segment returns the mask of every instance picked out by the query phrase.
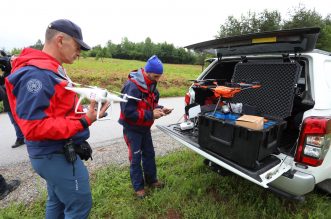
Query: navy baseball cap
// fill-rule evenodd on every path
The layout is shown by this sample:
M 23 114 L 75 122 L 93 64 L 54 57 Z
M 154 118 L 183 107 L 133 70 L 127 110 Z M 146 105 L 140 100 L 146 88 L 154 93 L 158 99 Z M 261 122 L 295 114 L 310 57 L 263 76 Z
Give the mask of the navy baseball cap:
M 89 50 L 92 48 L 89 46 L 84 42 L 83 43 L 83 38 L 81 30 L 81 28 L 77 25 L 69 20 L 65 19 L 60 19 L 50 23 L 48 26 L 49 29 L 52 29 L 65 33 L 70 36 L 74 38 L 76 42 L 80 45 L 82 50 Z

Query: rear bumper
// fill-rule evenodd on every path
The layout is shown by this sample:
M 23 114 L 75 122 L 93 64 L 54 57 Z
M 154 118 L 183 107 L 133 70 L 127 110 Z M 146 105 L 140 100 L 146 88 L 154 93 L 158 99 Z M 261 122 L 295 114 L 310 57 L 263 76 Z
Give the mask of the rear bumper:
M 298 171 L 296 171 L 292 172 L 288 171 L 275 180 L 269 184 L 269 186 L 281 191 L 289 194 L 295 196 L 301 196 L 306 194 L 310 192 L 314 189 L 315 185 L 315 179 L 312 175 Z

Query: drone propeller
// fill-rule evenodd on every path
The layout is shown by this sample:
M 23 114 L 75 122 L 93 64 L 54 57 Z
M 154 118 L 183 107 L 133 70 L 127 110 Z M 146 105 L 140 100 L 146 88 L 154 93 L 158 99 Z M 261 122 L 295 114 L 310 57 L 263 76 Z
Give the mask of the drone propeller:
M 91 88 L 95 88 L 102 89 L 95 86 L 93 86 L 81 84 L 74 82 L 71 81 L 72 84 L 77 86 Z
M 125 94 L 115 91 L 111 91 L 115 93 L 123 96 L 123 99 L 132 99 L 140 101 L 142 99 L 137 98 L 133 96 L 127 95 L 129 94 Z
M 257 88 L 261 86 L 260 82 L 254 82 L 250 83 L 242 82 L 227 82 L 226 81 L 225 86 L 229 87 L 246 88 Z
M 190 79 L 187 81 L 191 81 L 196 83 L 205 82 L 214 82 L 221 81 L 225 81 L 225 79 L 200 79 L 202 80 L 196 79 Z
M 107 93 L 111 93 L 109 94 L 110 96 L 112 92 L 113 93 L 115 93 L 122 96 L 122 99 L 126 100 L 128 99 L 132 99 L 140 101 L 141 99 L 125 94 L 121 93 L 116 91 L 110 90 L 111 91 Z M 94 86 L 87 85 L 83 84 L 80 84 L 75 82 L 71 82 L 72 84 L 77 86 L 89 88 L 103 90 L 108 91 L 105 89 Z

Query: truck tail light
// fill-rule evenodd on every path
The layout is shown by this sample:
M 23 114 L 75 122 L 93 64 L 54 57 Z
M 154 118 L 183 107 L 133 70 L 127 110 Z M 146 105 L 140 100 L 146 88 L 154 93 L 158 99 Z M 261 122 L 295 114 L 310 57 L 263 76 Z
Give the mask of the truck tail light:
M 327 152 L 328 152 L 330 146 L 331 134 L 331 118 L 323 117 L 307 117 L 303 122 L 300 135 L 295 157 L 295 161 L 299 163 L 306 164 L 312 166 L 317 166 L 321 165 Z
M 185 96 L 184 102 L 185 100 L 185 105 L 188 106 L 189 105 L 191 100 L 191 96 L 189 92 L 187 92 Z M 184 116 L 184 120 L 187 121 L 188 119 L 188 114 L 185 113 Z
M 190 104 L 190 102 L 191 96 L 189 92 L 187 92 L 185 96 L 185 104 L 186 106 Z

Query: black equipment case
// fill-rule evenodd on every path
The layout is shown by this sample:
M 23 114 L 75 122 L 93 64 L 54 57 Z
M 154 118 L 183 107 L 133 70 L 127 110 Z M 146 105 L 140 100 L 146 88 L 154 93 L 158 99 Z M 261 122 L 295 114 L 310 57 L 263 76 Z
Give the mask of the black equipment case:
M 200 147 L 215 153 L 233 161 L 244 167 L 252 169 L 258 168 L 261 161 L 271 154 L 277 152 L 282 132 L 286 125 L 285 118 L 291 115 L 295 91 L 295 87 L 301 67 L 297 62 L 255 62 L 251 63 L 239 63 L 236 65 L 232 79 L 233 82 L 251 82 L 258 81 L 262 86 L 261 88 L 244 90 L 236 95 L 231 101 L 256 107 L 257 112 L 263 117 L 273 121 L 272 125 L 266 126 L 261 130 L 255 130 L 235 125 L 235 121 L 231 120 L 217 118 L 211 113 L 203 114 L 199 116 L 199 143 Z

